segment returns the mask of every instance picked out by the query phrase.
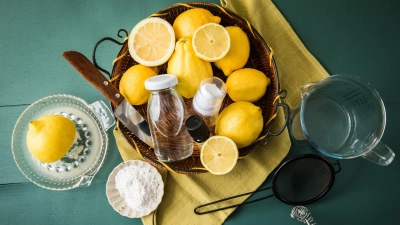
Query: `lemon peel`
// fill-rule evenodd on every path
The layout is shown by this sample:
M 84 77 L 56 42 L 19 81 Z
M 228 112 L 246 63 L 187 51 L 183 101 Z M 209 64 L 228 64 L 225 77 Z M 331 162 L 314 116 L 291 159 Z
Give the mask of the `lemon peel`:
M 215 128 L 216 135 L 226 136 L 234 141 L 238 148 L 243 148 L 248 146 L 254 142 L 260 134 L 262 130 L 263 126 L 263 121 L 262 112 L 261 108 L 249 102 L 235 102 L 224 108 L 218 117 Z
M 54 162 L 62 158 L 69 150 L 72 146 L 75 140 L 76 134 L 76 128 L 74 122 L 60 115 L 47 115 L 39 118 L 30 122 L 28 131 L 26 139 L 27 143 L 28 149 L 33 156 L 40 161 L 45 163 L 49 163 Z

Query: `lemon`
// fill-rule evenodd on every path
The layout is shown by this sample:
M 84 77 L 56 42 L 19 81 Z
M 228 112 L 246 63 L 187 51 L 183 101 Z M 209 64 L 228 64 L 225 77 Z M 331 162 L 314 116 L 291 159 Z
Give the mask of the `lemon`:
M 173 24 L 173 28 L 175 33 L 176 40 L 178 40 L 184 37 L 191 38 L 196 30 L 201 26 L 208 23 L 218 23 L 221 21 L 221 17 L 215 16 L 209 11 L 205 9 L 201 8 L 193 8 L 195 9 L 190 9 L 180 14 L 175 20 Z
M 135 61 L 143 65 L 148 66 L 157 66 L 162 64 L 168 61 L 174 50 L 175 40 L 175 36 L 174 31 L 171 25 L 166 20 L 156 17 L 151 17 L 145 19 L 141 21 L 134 27 L 130 33 L 128 41 L 128 49 L 130 54 Z
M 139 105 L 143 104 L 147 102 L 150 94 L 144 85 L 145 80 L 150 77 L 157 75 L 153 68 L 148 67 L 140 64 L 138 64 L 129 68 L 123 75 L 120 81 L 119 88 L 120 92 L 130 104 L 135 105 Z
M 176 44 L 175 50 L 168 63 L 167 73 L 176 75 L 178 78 L 178 83 L 176 87 L 177 91 L 185 98 L 193 98 L 196 93 L 201 81 L 205 78 L 212 77 L 213 73 L 211 63 L 201 59 L 196 56 L 192 46 L 192 42 L 191 38 L 181 38 Z
M 34 157 L 40 161 L 45 163 L 49 163 L 54 162 L 62 158 L 69 150 L 72 146 L 74 142 L 76 134 L 76 128 L 74 123 L 70 120 L 62 116 L 58 115 L 46 115 L 30 122 L 28 131 L 26 139 L 28 148 L 30 152 Z
M 159 71 L 159 68 L 156 66 L 154 67 L 150 67 L 157 75 Z
M 226 82 L 227 92 L 230 98 L 235 102 L 239 101 L 243 101 L 254 102 L 258 100 L 263 97 L 266 92 L 268 86 L 271 80 L 262 72 L 258 70 L 251 68 L 244 68 L 235 71 L 228 77 Z
M 193 35 L 192 42 L 193 48 L 197 56 L 206 61 L 213 62 L 218 60 L 224 57 L 228 52 L 230 48 L 230 38 L 229 34 L 226 29 L 222 26 L 218 24 L 214 23 L 207 23 L 197 29 Z
M 242 148 L 247 146 L 254 142 L 257 138 L 261 132 L 263 127 L 263 121 L 262 112 L 261 108 L 256 106 L 249 102 L 235 102 L 224 108 L 218 117 L 215 128 L 216 135 L 226 136 L 234 141 L 238 148 Z
M 226 76 L 228 76 L 235 70 L 243 68 L 247 62 L 250 54 L 250 43 L 246 33 L 239 27 L 233 26 L 227 26 L 225 28 L 229 34 L 231 42 L 230 44 L 230 48 L 227 54 L 221 59 L 213 63 L 217 68 L 221 69 Z
M 211 173 L 217 175 L 221 175 L 229 173 L 233 169 L 237 162 L 239 154 L 238 149 L 236 145 L 230 138 L 223 136 L 213 136 L 206 141 L 203 145 L 201 149 L 200 158 L 202 165 Z

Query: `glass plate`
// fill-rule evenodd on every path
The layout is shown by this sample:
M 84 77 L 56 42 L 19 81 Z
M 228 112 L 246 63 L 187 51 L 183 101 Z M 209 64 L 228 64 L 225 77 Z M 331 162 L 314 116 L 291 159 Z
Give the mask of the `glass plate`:
M 108 138 L 106 132 L 107 129 L 115 124 L 112 114 L 106 105 L 100 101 L 89 105 L 83 100 L 77 97 L 69 95 L 55 95 L 43 98 L 30 105 L 20 116 L 14 128 L 12 138 L 12 151 L 15 162 L 22 173 L 32 182 L 41 187 L 53 190 L 66 190 L 81 186 L 89 186 L 94 176 L 101 166 L 105 158 L 108 148 Z M 58 161 L 51 163 L 42 163 L 31 155 L 26 144 L 26 138 L 30 121 L 34 120 L 48 114 L 58 114 L 70 119 L 75 123 L 77 130 L 77 137 L 74 144 L 66 155 Z

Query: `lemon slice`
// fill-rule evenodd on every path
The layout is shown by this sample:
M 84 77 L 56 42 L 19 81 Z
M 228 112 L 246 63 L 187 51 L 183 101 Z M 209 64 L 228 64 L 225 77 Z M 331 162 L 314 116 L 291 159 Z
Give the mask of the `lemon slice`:
M 132 30 L 129 36 L 128 45 L 129 52 L 133 59 L 137 62 L 143 65 L 148 66 L 158 66 L 168 61 L 172 54 L 174 50 L 175 46 L 175 36 L 174 31 L 172 25 L 165 20 L 157 17 L 151 17 L 143 20 L 138 23 Z
M 207 23 L 197 29 L 193 35 L 192 41 L 192 45 L 196 55 L 200 58 L 206 61 L 213 62 L 223 58 L 228 52 L 230 48 L 230 37 L 228 31 L 221 25 L 214 23 Z
M 230 138 L 223 136 L 213 136 L 206 141 L 201 148 L 201 152 L 200 156 L 201 162 L 206 169 L 211 173 L 217 175 L 221 175 L 226 174 L 232 170 L 236 164 L 239 155 L 237 146 Z

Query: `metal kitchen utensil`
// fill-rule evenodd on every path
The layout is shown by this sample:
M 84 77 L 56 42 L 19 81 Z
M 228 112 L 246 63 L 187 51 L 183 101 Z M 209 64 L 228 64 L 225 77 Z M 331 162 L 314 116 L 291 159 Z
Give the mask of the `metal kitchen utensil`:
M 150 132 L 149 125 L 147 122 L 133 106 L 127 102 L 123 96 L 119 92 L 106 78 L 85 56 L 78 52 L 74 51 L 67 51 L 62 53 L 62 55 L 84 78 L 99 90 L 110 100 L 112 104 L 116 106 L 114 113 L 115 117 L 122 123 L 136 136 L 141 140 L 151 147 L 153 147 L 153 143 Z
M 291 211 L 290 216 L 295 219 L 308 225 L 316 225 L 316 223 L 310 223 L 314 220 L 307 208 L 303 206 L 295 206 Z
M 281 201 L 287 204 L 294 205 L 305 205 L 315 201 L 327 194 L 333 185 L 336 173 L 340 172 L 341 168 L 338 160 L 335 164 L 332 164 L 326 159 L 320 156 L 313 154 L 305 154 L 296 156 L 286 161 L 279 167 L 275 173 L 270 187 L 264 188 L 251 192 L 240 194 L 198 206 L 193 210 L 196 214 L 201 215 L 235 207 L 252 203 L 275 196 Z M 206 211 L 200 211 L 199 209 L 211 206 L 218 203 L 259 192 L 267 190 L 272 188 L 273 194 L 243 203 L 231 205 L 219 208 L 206 209 Z M 335 172 L 334 165 L 338 165 L 338 170 Z

